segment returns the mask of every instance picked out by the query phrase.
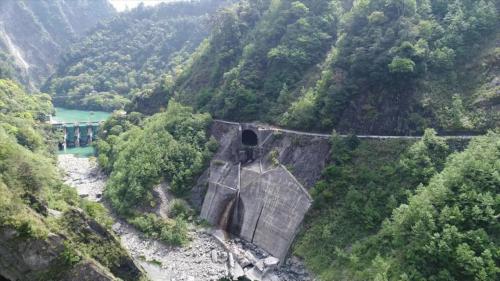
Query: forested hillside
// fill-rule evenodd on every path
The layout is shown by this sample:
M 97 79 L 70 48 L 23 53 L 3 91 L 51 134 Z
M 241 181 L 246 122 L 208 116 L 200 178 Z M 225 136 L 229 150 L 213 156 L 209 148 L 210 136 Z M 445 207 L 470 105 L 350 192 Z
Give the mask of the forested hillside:
M 29 79 L 24 74 L 23 76 L 23 71 L 19 66 L 15 64 L 15 58 L 8 54 L 0 51 L 0 78 L 7 78 L 11 80 L 13 80 L 21 84 L 22 85 L 28 85 L 29 83 Z
M 279 273 L 261 279 L 343 281 L 496 281 L 500 275 L 500 33 L 499 0 L 207 0 L 165 3 L 117 14 L 106 0 L 0 0 L 0 280 L 155 280 L 166 278 L 202 280 L 218 275 Z M 55 167 L 57 141 L 72 137 L 75 147 L 84 132 L 96 156 L 88 159 L 69 157 L 67 179 L 78 191 L 63 182 L 61 172 Z M 54 106 L 83 110 L 79 114 L 92 116 L 95 110 L 115 111 L 108 120 L 99 124 L 99 129 L 73 125 L 48 124 L 46 117 L 54 112 Z M 268 244 L 285 244 L 293 258 L 279 261 L 262 254 Z M 223 248 L 208 232 L 208 222 L 234 234 Z M 201 198 L 208 193 L 207 213 L 187 202 L 191 194 Z M 241 230 L 250 219 L 255 226 L 246 239 Z M 293 231 L 280 231 L 294 219 Z M 255 123 L 240 125 L 213 119 Z M 422 138 L 400 138 L 393 135 L 418 135 Z M 297 132 L 322 132 L 333 136 Z M 86 200 L 92 197 L 107 204 Z
M 168 3 L 152 7 L 141 6 L 129 12 L 121 14 L 112 20 L 98 27 L 82 41 L 71 46 L 58 67 L 57 73 L 50 78 L 42 89 L 53 94 L 55 104 L 66 107 L 110 111 L 119 108 L 123 108 L 135 95 L 146 96 L 151 94 L 154 82 L 159 82 L 164 74 L 167 81 L 178 72 L 179 67 L 197 47 L 202 40 L 209 35 L 211 25 L 210 18 L 225 1 L 221 0 L 208 0 L 210 1 Z M 165 99 L 162 106 L 166 106 Z
M 219 15 L 213 32 L 208 40 L 202 44 L 173 86 L 164 89 L 165 96 L 175 95 L 179 100 L 212 113 L 218 118 L 249 121 L 260 120 L 295 128 L 327 131 L 332 129 L 368 133 L 395 134 L 422 133 L 424 128 L 431 127 L 447 132 L 480 131 L 499 125 L 498 67 L 498 2 L 487 0 L 476 1 L 464 0 L 453 1 L 433 0 L 375 0 L 355 1 L 305 0 L 301 1 L 271 0 L 267 1 L 244 1 Z
M 58 62 L 61 54 L 73 42 L 101 20 L 107 19 L 116 13 L 107 0 L 79 0 L 75 1 L 63 0 L 27 0 L 11 1 L 0 1 L 0 51 L 10 55 L 7 59 L 15 63 L 18 80 L 31 89 L 37 88 L 54 70 L 54 64 Z M 5 59 L 2 54 L 1 61 Z
M 494 133 L 472 140 L 465 151 L 452 153 L 452 146 L 429 129 L 422 140 L 405 149 L 404 141 L 359 141 L 355 137 L 346 139 L 333 138 L 332 164 L 325 170 L 324 180 L 318 183 L 312 191 L 315 202 L 304 229 L 295 246 L 295 253 L 300 255 L 321 280 L 497 280 L 498 274 L 498 196 L 500 184 L 498 174 L 500 154 L 499 134 Z
M 11 80 L 0 79 L 0 273 L 0 279 L 15 280 L 85 280 L 90 276 L 99 280 L 115 280 L 114 275 L 124 280 L 140 280 L 143 276 L 140 270 L 136 268 L 128 254 L 109 230 L 111 222 L 105 208 L 100 204 L 80 199 L 74 189 L 64 184 L 55 166 L 54 147 L 54 135 L 49 125 L 39 122 L 53 111 L 49 96 L 45 94 L 35 95 L 26 94 L 20 86 Z

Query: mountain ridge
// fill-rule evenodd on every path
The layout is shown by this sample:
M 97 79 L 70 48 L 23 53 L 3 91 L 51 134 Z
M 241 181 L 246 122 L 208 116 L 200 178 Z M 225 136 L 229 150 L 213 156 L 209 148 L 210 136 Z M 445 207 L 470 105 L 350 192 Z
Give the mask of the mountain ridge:
M 25 0 L 21 1 L 1 1 L 0 6 L 0 50 L 14 57 L 16 65 L 21 69 L 19 75 L 22 81 L 29 89 L 34 90 L 50 75 L 61 54 L 67 45 L 73 42 L 99 21 L 107 18 L 115 14 L 115 10 L 107 0 L 90 1 L 86 0 L 71 1 L 63 0 L 50 1 L 46 0 Z
M 140 6 L 130 11 L 122 13 L 110 20 L 97 26 L 91 30 L 87 37 L 72 45 L 64 55 L 55 74 L 51 76 L 43 86 L 42 90 L 53 95 L 55 104 L 66 107 L 76 107 L 89 109 L 110 111 L 124 107 L 134 95 L 148 95 L 153 84 L 162 80 L 164 76 L 175 76 L 177 69 L 197 47 L 202 40 L 209 34 L 211 26 L 210 21 L 213 14 L 228 1 L 222 0 L 210 0 L 206 1 L 162 3 L 153 7 Z

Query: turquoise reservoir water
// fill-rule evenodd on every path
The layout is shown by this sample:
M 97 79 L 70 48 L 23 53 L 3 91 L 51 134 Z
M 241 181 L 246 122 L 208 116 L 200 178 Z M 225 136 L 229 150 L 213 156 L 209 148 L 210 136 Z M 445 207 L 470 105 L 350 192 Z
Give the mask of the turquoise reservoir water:
M 56 114 L 52 118 L 53 121 L 64 122 L 93 122 L 104 121 L 112 114 L 108 112 L 92 111 L 74 110 L 70 109 L 60 108 L 55 107 Z
M 85 147 L 69 148 L 68 148 L 64 151 L 62 150 L 58 151 L 58 154 L 72 154 L 79 157 L 91 157 L 95 155 L 95 150 L 93 146 L 89 146 Z
M 62 108 L 55 108 L 56 112 L 55 116 L 52 116 L 52 120 L 58 122 L 68 123 L 73 123 L 80 122 L 78 123 L 93 122 L 97 122 L 106 120 L 111 114 L 107 112 L 93 111 L 74 110 Z M 84 157 L 89 157 L 95 154 L 94 148 L 92 146 L 83 147 L 69 148 L 63 151 L 59 151 L 59 154 L 73 154 L 77 156 Z

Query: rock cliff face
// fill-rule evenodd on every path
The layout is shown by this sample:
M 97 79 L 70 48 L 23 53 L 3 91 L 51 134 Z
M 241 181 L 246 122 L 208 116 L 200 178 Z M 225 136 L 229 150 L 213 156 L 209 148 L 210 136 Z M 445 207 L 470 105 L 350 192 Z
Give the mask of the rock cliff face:
M 28 81 L 29 86 L 33 88 L 38 85 L 53 72 L 53 66 L 58 60 L 63 50 L 92 27 L 99 21 L 110 17 L 115 14 L 114 8 L 105 0 L 17 0 L 15 1 L 0 1 L 0 51 L 10 54 L 14 58 L 22 73 L 23 78 Z
M 101 264 L 106 266 L 113 275 L 123 280 L 129 281 L 140 280 L 143 274 L 140 266 L 136 265 L 134 261 L 128 253 L 121 246 L 119 239 L 110 231 L 75 208 L 65 213 L 65 226 L 68 231 L 68 235 L 70 239 L 75 246 L 83 249 L 99 247 L 106 250 L 91 250 L 86 254 Z M 77 268 L 76 272 L 79 272 Z
M 100 281 L 117 280 L 140 280 L 144 275 L 141 267 L 136 265 L 130 256 L 121 248 L 120 243 L 111 232 L 77 209 L 72 209 L 58 219 L 64 221 L 62 233 L 50 233 L 45 239 L 39 238 L 24 238 L 15 230 L 7 228 L 0 228 L 0 280 L 59 280 L 63 281 L 78 280 L 96 280 Z M 79 251 L 86 250 L 85 254 Z M 94 250 L 97 254 L 93 254 Z
M 72 267 L 67 265 L 62 261 L 61 256 L 64 250 L 64 237 L 51 233 L 47 239 L 32 239 L 24 240 L 17 238 L 18 234 L 13 229 L 2 229 L 0 232 L 0 257 L 0 280 L 48 280 L 47 278 L 57 277 L 49 280 L 98 280 L 100 281 L 117 280 L 113 275 L 93 261 L 87 260 L 83 261 Z
M 37 274 L 49 268 L 55 261 L 64 249 L 63 240 L 60 236 L 54 235 L 50 235 L 46 240 L 38 239 L 34 239 L 22 240 L 17 238 L 18 234 L 15 230 L 9 229 L 2 229 L 0 232 L 0 259 L 0 275 L 9 280 L 27 280 L 34 279 Z

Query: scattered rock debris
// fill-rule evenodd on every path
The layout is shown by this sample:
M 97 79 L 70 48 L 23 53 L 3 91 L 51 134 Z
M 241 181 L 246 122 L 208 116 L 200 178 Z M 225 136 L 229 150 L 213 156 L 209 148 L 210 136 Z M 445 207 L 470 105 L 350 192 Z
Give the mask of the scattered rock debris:
M 216 281 L 220 278 L 230 276 L 236 278 L 245 274 L 252 280 L 275 281 L 315 281 L 310 275 L 299 260 L 293 257 L 287 260 L 284 265 L 278 267 L 279 260 L 252 244 L 238 238 L 233 238 L 222 232 L 208 229 L 192 229 L 189 234 L 192 241 L 186 247 L 172 247 L 153 239 L 147 238 L 127 223 L 118 218 L 114 217 L 115 223 L 112 228 L 121 239 L 122 245 L 129 251 L 131 255 L 145 270 L 152 281 Z M 93 201 L 101 201 L 106 180 L 106 176 L 99 171 L 96 163 L 88 158 L 79 158 L 72 155 L 60 155 L 58 159 L 58 165 L 65 174 L 65 184 L 75 187 L 79 195 Z

